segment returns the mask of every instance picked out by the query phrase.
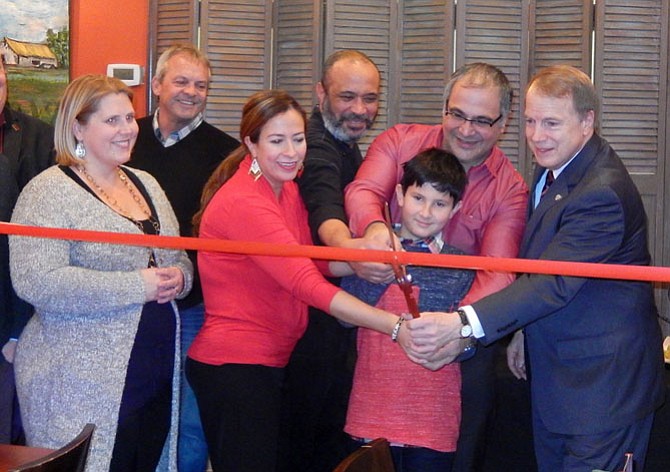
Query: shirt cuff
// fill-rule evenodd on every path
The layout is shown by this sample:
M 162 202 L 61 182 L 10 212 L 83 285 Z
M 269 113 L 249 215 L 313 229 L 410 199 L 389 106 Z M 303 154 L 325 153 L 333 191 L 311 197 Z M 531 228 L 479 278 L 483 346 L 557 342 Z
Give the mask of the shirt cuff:
M 473 332 L 473 336 L 478 339 L 483 338 L 485 335 L 483 328 L 477 315 L 474 309 L 471 305 L 460 307 L 465 313 L 469 323 L 471 325 Z

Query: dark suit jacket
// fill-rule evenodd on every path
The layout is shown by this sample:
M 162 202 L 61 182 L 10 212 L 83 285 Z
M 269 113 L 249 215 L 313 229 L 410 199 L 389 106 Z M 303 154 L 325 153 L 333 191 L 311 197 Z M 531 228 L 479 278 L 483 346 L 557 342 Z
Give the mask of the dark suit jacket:
M 13 317 L 9 316 L 12 310 L 14 293 L 11 284 L 9 272 L 9 256 L 7 235 L 1 233 L 0 238 L 0 347 L 2 347 L 10 336 L 11 326 L 13 323 Z M 18 188 L 11 170 L 9 162 L 5 155 L 0 154 L 0 221 L 6 222 L 10 220 L 12 210 L 18 194 Z
M 651 283 L 538 275 L 522 275 L 509 287 L 473 305 L 486 334 L 482 342 L 489 343 L 525 326 L 527 355 L 529 359 L 533 414 L 538 415 L 549 431 L 565 434 L 595 434 L 628 425 L 650 413 L 661 403 L 663 397 L 661 336 Z M 520 249 L 522 258 L 638 265 L 650 264 L 647 242 L 646 217 L 640 196 L 625 167 L 606 141 L 595 135 L 557 178 L 535 210 L 530 202 L 528 221 Z M 535 185 L 545 169 L 538 168 L 534 180 Z
M 8 105 L 4 108 L 6 120 L 4 142 L 4 153 L 9 160 L 20 191 L 28 181 L 54 163 L 54 132 L 51 126 L 35 118 L 20 112 L 11 110 Z
M 6 106 L 4 110 L 6 123 L 0 132 L 4 131 L 4 148 L 0 158 L 0 216 L 4 222 L 9 220 L 18 193 L 30 179 L 54 163 L 54 134 L 51 126 L 35 118 L 13 110 Z M 0 347 L 4 345 L 8 338 L 18 336 L 27 322 L 32 312 L 31 306 L 16 297 L 9 278 L 6 236 L 2 235 L 0 242 Z

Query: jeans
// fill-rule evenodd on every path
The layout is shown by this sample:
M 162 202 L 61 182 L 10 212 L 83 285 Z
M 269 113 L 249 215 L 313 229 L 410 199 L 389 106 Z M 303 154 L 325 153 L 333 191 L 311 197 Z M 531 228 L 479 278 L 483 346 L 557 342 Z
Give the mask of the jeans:
M 181 323 L 181 368 L 180 409 L 180 420 L 178 442 L 178 466 L 180 472 L 202 472 L 206 470 L 208 457 L 208 449 L 200 419 L 198 407 L 194 393 L 184 374 L 184 367 L 187 351 L 204 322 L 204 305 L 202 303 L 180 311 Z
M 17 396 L 16 395 L 13 364 L 8 363 L 0 353 L 0 444 L 25 444 L 25 440 L 22 427 Z
M 409 447 L 391 446 L 390 448 L 395 472 L 447 472 L 452 468 L 455 452 L 442 452 L 423 447 Z M 350 439 L 352 452 L 363 445 L 368 441 L 361 441 L 357 439 Z
M 417 447 L 399 447 L 391 446 L 391 452 L 396 472 L 445 472 L 451 469 L 454 457 L 454 452 L 441 452 L 427 448 Z

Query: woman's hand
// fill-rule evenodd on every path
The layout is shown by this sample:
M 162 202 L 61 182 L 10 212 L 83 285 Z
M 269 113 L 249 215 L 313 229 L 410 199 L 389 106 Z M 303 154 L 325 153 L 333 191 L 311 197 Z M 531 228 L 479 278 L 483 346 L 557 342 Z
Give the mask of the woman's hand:
M 141 270 L 141 274 L 144 282 L 146 296 L 145 299 L 147 302 L 152 301 L 156 301 L 159 303 L 166 303 L 175 299 L 179 293 L 183 290 L 184 284 L 184 279 L 183 274 L 179 268 L 175 267 L 168 267 L 164 268 L 149 268 Z
M 11 364 L 14 360 L 16 349 L 17 341 L 10 338 L 2 348 L 2 354 L 4 357 L 5 361 Z

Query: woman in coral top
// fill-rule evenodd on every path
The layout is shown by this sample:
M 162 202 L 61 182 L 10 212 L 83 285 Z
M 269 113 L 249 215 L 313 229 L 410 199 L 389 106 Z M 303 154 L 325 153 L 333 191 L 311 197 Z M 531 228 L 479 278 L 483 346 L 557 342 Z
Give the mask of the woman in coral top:
M 186 373 L 196 395 L 214 471 L 274 471 L 276 464 L 283 370 L 296 343 L 306 329 L 308 304 L 324 310 L 345 321 L 404 339 L 405 334 L 398 316 L 369 306 L 326 281 L 321 272 L 338 277 L 352 273 L 348 265 L 341 262 L 315 262 L 307 258 L 246 255 L 200 252 L 198 259 L 205 304 L 205 322 L 188 353 Z M 193 223 L 201 238 L 247 241 L 282 244 L 312 244 L 305 208 L 294 180 L 302 165 L 306 150 L 305 133 L 305 113 L 296 101 L 283 91 L 271 90 L 253 94 L 244 106 L 240 130 L 241 146 L 228 157 L 213 174 L 203 192 L 202 206 Z

